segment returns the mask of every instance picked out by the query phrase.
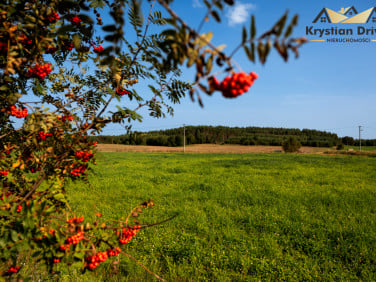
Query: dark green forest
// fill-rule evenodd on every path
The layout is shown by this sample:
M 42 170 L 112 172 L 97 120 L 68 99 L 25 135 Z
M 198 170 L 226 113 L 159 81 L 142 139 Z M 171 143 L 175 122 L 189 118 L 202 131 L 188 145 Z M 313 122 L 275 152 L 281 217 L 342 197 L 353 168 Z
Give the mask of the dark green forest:
M 322 147 L 332 147 L 340 144 L 357 146 L 360 142 L 351 137 L 338 138 L 337 134 L 328 132 L 308 129 L 295 129 L 262 127 L 236 127 L 214 126 L 185 126 L 186 145 L 197 144 L 228 144 L 251 145 L 272 145 L 279 146 L 282 142 L 290 137 L 295 137 L 303 146 Z M 139 145 L 164 146 L 183 146 L 184 128 L 179 128 L 146 132 L 131 132 L 127 134 L 114 136 L 107 136 L 103 135 L 90 137 L 99 143 L 110 144 Z M 362 145 L 367 146 L 376 146 L 376 139 L 372 140 L 362 140 Z

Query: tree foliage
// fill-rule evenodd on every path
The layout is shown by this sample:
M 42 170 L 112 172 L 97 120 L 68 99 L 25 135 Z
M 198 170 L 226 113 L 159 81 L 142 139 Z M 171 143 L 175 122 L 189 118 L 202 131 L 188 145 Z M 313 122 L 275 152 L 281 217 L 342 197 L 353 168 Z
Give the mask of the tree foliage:
M 253 62 L 257 58 L 263 64 L 273 46 L 286 61 L 291 50 L 297 55 L 299 46 L 305 42 L 304 38 L 293 39 L 290 34 L 297 21 L 295 16 L 289 24 L 285 15 L 268 31 L 257 38 L 254 17 L 248 31 L 243 32 L 241 43 L 232 53 L 226 54 L 210 42 L 211 36 L 190 27 L 171 8 L 167 0 L 148 1 L 149 11 L 144 19 L 140 0 L 82 0 L 78 1 L 64 0 L 4 0 L 0 4 L 0 166 L 1 195 L 0 204 L 0 274 L 4 276 L 27 275 L 20 266 L 25 257 L 31 256 L 40 262 L 40 267 L 52 272 L 56 263 L 78 263 L 83 271 L 92 270 L 108 258 L 125 252 L 123 248 L 139 230 L 147 226 L 138 224 L 137 218 L 142 209 L 153 205 L 152 201 L 144 202 L 128 215 L 116 220 L 104 221 L 98 212 L 90 222 L 75 214 L 67 202 L 65 187 L 69 181 L 85 181 L 91 166 L 95 164 L 95 142 L 89 141 L 88 136 L 100 133 L 107 124 L 114 123 L 127 125 L 135 120 L 143 120 L 138 109 L 147 107 L 150 115 L 157 118 L 174 113 L 171 104 L 178 103 L 187 91 L 193 97 L 198 94 L 198 90 L 211 94 L 214 90 L 210 79 L 214 64 L 235 78 L 232 56 L 242 47 Z M 220 21 L 219 12 L 227 5 L 232 5 L 234 1 L 206 1 L 208 16 Z M 180 70 L 183 65 L 195 68 L 196 74 L 192 84 L 179 80 Z M 138 84 L 148 85 L 150 93 L 138 92 Z M 157 26 L 159 31 L 155 33 L 150 32 L 150 26 Z M 133 32 L 136 39 L 126 36 L 126 32 Z M 163 9 L 167 16 L 162 18 Z
M 322 131 L 306 129 L 271 128 L 267 127 L 236 127 L 214 126 L 186 126 L 185 129 L 187 137 L 187 144 L 202 144 L 206 143 L 217 144 L 261 145 L 267 145 L 280 146 L 285 139 L 290 136 L 295 136 L 303 146 L 322 147 L 330 147 L 335 146 L 341 141 L 336 134 Z M 112 144 L 137 145 L 175 146 L 183 146 L 183 141 L 184 127 L 172 129 L 146 132 L 131 132 L 127 134 L 115 136 L 95 136 L 89 138 L 99 143 Z
M 282 142 L 282 147 L 284 151 L 285 152 L 289 153 L 296 152 L 300 149 L 301 145 L 300 143 L 295 137 L 291 136 Z

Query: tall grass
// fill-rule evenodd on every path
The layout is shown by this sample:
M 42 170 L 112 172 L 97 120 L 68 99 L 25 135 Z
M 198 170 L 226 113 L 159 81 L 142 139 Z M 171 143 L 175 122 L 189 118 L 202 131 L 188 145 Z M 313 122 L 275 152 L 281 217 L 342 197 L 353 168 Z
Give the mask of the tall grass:
M 143 229 L 125 249 L 152 270 L 168 280 L 202 280 L 239 281 L 259 279 L 274 280 L 376 280 L 376 159 L 363 157 L 273 154 L 195 154 L 101 153 L 89 185 L 75 182 L 68 189 L 70 205 L 80 214 L 90 217 L 95 209 L 108 218 L 116 218 L 127 214 L 132 207 L 149 198 L 153 198 L 157 206 L 142 215 L 142 221 L 150 223 L 159 221 L 179 213 L 177 218 L 161 225 Z M 104 266 L 95 274 L 78 275 L 78 270 L 63 270 L 60 278 L 71 281 L 75 276 L 77 280 L 151 280 L 151 276 L 129 259 L 122 257 L 118 275 L 111 276 L 108 266 Z

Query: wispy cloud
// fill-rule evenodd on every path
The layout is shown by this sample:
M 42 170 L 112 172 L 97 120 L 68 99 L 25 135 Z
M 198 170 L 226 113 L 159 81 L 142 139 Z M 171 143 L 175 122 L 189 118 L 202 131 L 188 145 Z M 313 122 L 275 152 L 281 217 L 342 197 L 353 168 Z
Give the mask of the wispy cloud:
M 193 4 L 192 4 L 194 8 L 199 8 L 203 7 L 202 2 L 201 4 L 200 0 L 192 0 Z
M 247 20 L 250 15 L 250 11 L 254 10 L 256 7 L 256 5 L 250 3 L 246 3 L 236 2 L 235 6 L 231 7 L 228 11 L 227 15 L 228 21 L 229 26 L 234 26 L 238 24 L 241 24 L 247 21 Z

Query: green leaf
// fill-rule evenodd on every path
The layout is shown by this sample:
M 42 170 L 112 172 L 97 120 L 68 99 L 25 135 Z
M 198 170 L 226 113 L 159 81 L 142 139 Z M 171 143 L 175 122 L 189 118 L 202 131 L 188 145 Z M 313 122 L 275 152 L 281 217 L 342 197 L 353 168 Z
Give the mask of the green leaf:
M 256 34 L 256 30 L 255 19 L 254 15 L 252 15 L 251 22 L 250 30 L 251 36 L 252 41 L 255 38 Z
M 54 195 L 54 199 L 58 200 L 57 201 L 63 202 L 65 203 L 66 202 L 66 198 L 65 197 L 62 193 L 59 193 Z
M 220 9 L 221 10 L 223 10 L 223 6 L 221 2 L 220 1 L 216 1 L 215 0 L 214 5 Z
M 246 42 L 247 38 L 247 32 L 245 27 L 243 25 L 242 36 L 242 44 L 244 44 Z
M 218 14 L 217 11 L 213 10 L 212 9 L 211 14 L 213 17 L 217 22 L 221 22 L 221 19 Z
M 255 62 L 254 53 L 255 52 L 251 52 L 247 46 L 245 44 L 243 47 L 246 54 L 250 61 Z
M 114 32 L 116 30 L 116 26 L 114 25 L 105 25 L 107 26 L 103 26 L 102 29 L 103 31 L 110 32 Z
M 285 38 L 289 37 L 292 33 L 293 29 L 293 27 L 297 25 L 298 21 L 298 15 L 295 15 L 292 20 L 290 24 L 287 28 L 284 35 Z
M 84 252 L 78 252 L 74 254 L 74 257 L 81 260 L 84 258 L 85 254 Z
M 208 9 L 211 9 L 211 4 L 206 0 L 204 0 L 204 4 L 206 5 Z
M 81 40 L 79 36 L 77 35 L 79 34 L 74 34 L 73 37 L 73 43 L 76 50 L 77 50 L 79 49 L 81 44 Z
M 292 34 L 293 28 L 290 24 L 288 27 L 289 28 L 287 28 L 285 33 L 284 36 L 286 38 L 290 36 Z
M 265 48 L 265 44 L 264 46 L 263 42 L 259 42 L 257 50 L 258 52 L 259 59 L 262 65 L 263 64 L 265 63 L 265 50 L 266 52 Z
M 288 13 L 286 12 L 280 19 L 276 24 L 273 29 L 274 29 L 277 36 L 280 36 L 281 35 L 287 19 Z
M 298 24 L 298 15 L 294 15 L 294 16 L 291 23 L 294 27 L 295 26 Z
M 18 240 L 18 235 L 16 231 L 15 230 L 11 230 L 11 233 L 10 233 L 12 241 L 15 242 L 19 241 Z

